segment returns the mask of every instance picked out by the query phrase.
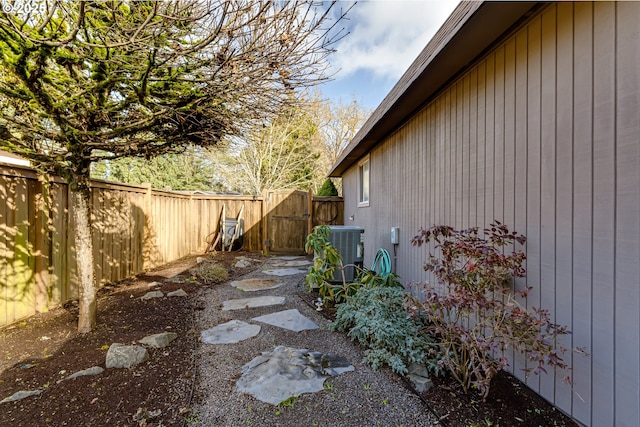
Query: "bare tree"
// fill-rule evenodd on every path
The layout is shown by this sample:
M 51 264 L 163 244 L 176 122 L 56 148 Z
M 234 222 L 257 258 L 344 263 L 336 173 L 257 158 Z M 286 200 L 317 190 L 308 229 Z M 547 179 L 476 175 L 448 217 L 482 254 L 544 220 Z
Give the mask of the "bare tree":
M 348 103 L 340 101 L 336 103 L 325 101 L 316 100 L 319 106 L 315 109 L 325 148 L 326 156 L 328 163 L 328 167 L 331 167 L 337 160 L 344 149 L 363 125 L 370 115 L 371 111 L 361 105 L 354 99 Z
M 240 0 L 236 1 L 181 0 L 149 1 L 100 1 L 42 0 L 42 7 L 24 14 L 5 6 L 0 18 L 0 148 L 26 157 L 44 173 L 54 173 L 66 179 L 71 188 L 79 275 L 80 301 L 79 332 L 89 332 L 95 325 L 96 307 L 88 180 L 91 162 L 128 156 L 147 158 L 166 153 L 179 152 L 189 144 L 207 147 L 230 135 L 242 135 L 253 122 L 267 118 L 295 102 L 294 90 L 322 83 L 333 43 L 342 36 L 337 24 L 344 16 L 332 20 L 330 10 L 335 5 L 305 1 Z
M 284 112 L 277 118 L 267 125 L 255 127 L 246 140 L 238 141 L 231 147 L 226 157 L 227 169 L 223 180 L 233 189 L 260 196 L 265 190 L 280 189 L 307 189 L 313 186 L 317 177 L 321 172 L 318 166 L 318 160 L 322 155 L 318 129 L 311 116 L 300 109 L 292 109 Z

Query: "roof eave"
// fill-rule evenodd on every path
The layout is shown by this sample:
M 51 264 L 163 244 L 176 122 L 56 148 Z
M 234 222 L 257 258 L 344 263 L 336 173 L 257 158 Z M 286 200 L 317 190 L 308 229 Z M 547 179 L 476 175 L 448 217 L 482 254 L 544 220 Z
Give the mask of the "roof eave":
M 328 176 L 339 177 L 381 141 L 432 99 L 445 86 L 456 76 L 466 68 L 515 25 L 526 19 L 540 2 L 485 2 L 471 1 L 460 3 L 447 20 L 372 114 L 367 121 L 345 149 Z

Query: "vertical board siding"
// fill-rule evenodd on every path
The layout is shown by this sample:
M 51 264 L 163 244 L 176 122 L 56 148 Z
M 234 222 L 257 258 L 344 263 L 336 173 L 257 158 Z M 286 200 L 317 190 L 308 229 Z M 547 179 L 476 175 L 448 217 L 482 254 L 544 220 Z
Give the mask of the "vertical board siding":
M 572 336 L 574 346 L 586 349 L 592 349 L 591 334 L 592 308 L 592 262 L 593 240 L 592 234 L 593 206 L 592 190 L 593 178 L 592 164 L 593 154 L 593 48 L 593 5 L 587 2 L 575 4 L 574 16 L 573 85 L 573 142 L 573 210 L 582 214 L 573 216 L 573 281 Z M 592 397 L 588 387 L 592 382 L 590 358 L 582 354 L 574 353 L 572 363 L 575 372 L 580 372 L 581 378 L 574 381 L 574 392 L 582 399 L 574 399 L 572 411 L 575 418 L 589 421 Z
M 419 228 L 444 223 L 456 227 L 485 226 L 496 218 L 526 235 L 527 277 L 514 286 L 533 286 L 526 307 L 548 309 L 554 321 L 574 331 L 558 341 L 563 347 L 583 349 L 589 354 L 568 351 L 562 356 L 574 369 L 524 378 L 521 369 L 528 365 L 523 355 L 511 354 L 513 372 L 542 396 L 587 426 L 640 426 L 640 24 L 640 2 L 572 2 L 549 4 L 436 96 L 425 107 L 370 152 L 373 197 L 368 208 L 357 208 L 355 167 L 344 174 L 345 216 L 355 215 L 355 224 L 365 228 L 365 263 L 371 262 L 378 247 L 388 247 L 388 227 L 401 226 L 401 243 L 398 249 L 397 271 L 406 284 L 430 279 L 422 268 L 427 248 L 413 249 L 409 240 Z
M 216 230 L 222 206 L 226 206 L 227 216 L 235 218 L 244 205 L 245 236 L 243 250 L 259 251 L 263 248 L 264 200 L 250 196 L 223 196 L 191 195 L 93 180 L 91 194 L 95 277 L 99 285 L 120 280 L 193 253 L 203 253 L 207 246 L 207 237 Z M 70 211 L 68 186 L 56 179 L 43 183 L 31 169 L 0 165 L 0 327 L 60 305 L 78 296 L 73 228 L 73 216 Z M 343 224 L 344 212 L 342 197 L 313 197 L 313 224 Z M 306 220 L 305 229 L 299 239 L 306 237 Z
M 615 334 L 614 318 L 615 306 L 614 296 L 615 268 L 615 133 L 615 35 L 611 30 L 615 25 L 615 3 L 594 3 L 593 42 L 593 114 L 592 118 L 593 134 L 593 197 L 594 201 L 592 226 L 593 244 L 592 266 L 593 278 L 592 291 L 594 306 L 592 317 L 592 345 L 590 349 L 592 364 L 592 382 L 598 386 L 592 388 L 593 404 L 591 414 L 593 426 L 611 425 L 614 418 L 616 396 L 614 380 Z
M 616 5 L 616 124 L 616 148 L 615 159 L 616 182 L 615 289 L 615 315 L 616 351 L 615 356 L 616 416 L 617 425 L 637 425 L 640 418 L 640 312 L 640 203 L 640 20 L 640 12 L 635 4 L 622 2 Z

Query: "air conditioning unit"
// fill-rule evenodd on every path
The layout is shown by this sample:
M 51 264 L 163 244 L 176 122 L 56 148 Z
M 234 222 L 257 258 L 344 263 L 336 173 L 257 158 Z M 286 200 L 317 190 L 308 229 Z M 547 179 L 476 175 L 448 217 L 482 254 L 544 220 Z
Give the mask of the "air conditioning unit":
M 329 226 L 331 232 L 329 235 L 329 240 L 332 246 L 336 248 L 342 259 L 343 265 L 347 266 L 344 271 L 346 282 L 352 282 L 355 278 L 357 274 L 354 264 L 362 269 L 364 258 L 364 229 L 356 226 L 335 226 Z M 342 272 L 338 269 L 334 274 L 334 282 L 342 282 Z

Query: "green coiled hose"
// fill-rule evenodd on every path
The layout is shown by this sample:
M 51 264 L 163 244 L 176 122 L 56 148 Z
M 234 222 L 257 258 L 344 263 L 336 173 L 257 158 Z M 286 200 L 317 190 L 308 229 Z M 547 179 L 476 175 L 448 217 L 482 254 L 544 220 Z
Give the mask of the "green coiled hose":
M 376 272 L 377 275 L 382 276 L 386 276 L 392 272 L 392 264 L 390 255 L 388 251 L 384 248 L 380 248 L 376 253 L 373 264 L 371 269 Z

